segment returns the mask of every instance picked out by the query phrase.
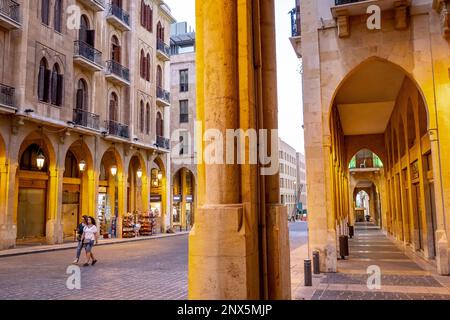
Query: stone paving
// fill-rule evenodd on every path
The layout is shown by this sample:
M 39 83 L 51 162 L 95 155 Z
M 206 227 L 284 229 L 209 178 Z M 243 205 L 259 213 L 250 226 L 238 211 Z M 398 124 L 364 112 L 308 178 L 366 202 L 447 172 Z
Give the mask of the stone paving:
M 103 300 L 150 300 L 154 299 L 169 300 L 187 299 L 187 258 L 188 246 L 187 235 L 177 237 L 96 247 L 95 254 L 99 262 L 95 267 L 81 267 L 81 290 L 69 290 L 66 286 L 66 282 L 69 276 L 66 272 L 67 268 L 74 259 L 75 251 L 69 250 L 3 258 L 0 259 L 0 299 L 45 300 L 49 299 L 66 300 L 90 300 L 94 299 Z
M 307 288 L 301 285 L 296 288 L 293 294 L 293 299 L 330 300 L 450 300 L 450 284 L 449 277 L 438 276 L 431 265 L 405 249 L 398 246 L 384 235 L 378 228 L 370 225 L 362 224 L 356 230 L 356 237 L 349 242 L 350 258 L 338 261 L 338 273 L 332 273 L 314 276 L 313 281 L 313 287 Z M 369 275 L 367 271 L 370 266 L 376 266 L 380 268 L 381 274 L 381 287 L 377 289 L 369 289 L 368 285 Z

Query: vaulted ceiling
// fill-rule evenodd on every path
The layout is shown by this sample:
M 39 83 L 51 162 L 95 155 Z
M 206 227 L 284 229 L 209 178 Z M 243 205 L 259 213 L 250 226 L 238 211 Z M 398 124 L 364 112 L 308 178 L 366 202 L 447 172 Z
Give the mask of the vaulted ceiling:
M 396 100 L 405 78 L 405 74 L 401 69 L 390 63 L 376 60 L 367 63 L 351 75 L 340 88 L 335 100 L 339 111 L 341 123 L 345 135 L 356 135 L 381 134 L 385 132 L 394 108 Z

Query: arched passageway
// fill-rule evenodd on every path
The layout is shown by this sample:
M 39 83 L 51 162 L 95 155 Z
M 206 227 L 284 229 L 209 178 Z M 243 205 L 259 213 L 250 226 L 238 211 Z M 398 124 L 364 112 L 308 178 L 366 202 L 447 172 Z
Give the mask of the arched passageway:
M 174 227 L 186 230 L 191 229 L 194 223 L 195 200 L 196 196 L 195 189 L 195 176 L 188 168 L 180 168 L 174 175 L 172 179 L 173 188 L 172 215 L 172 222 Z
M 385 60 L 374 58 L 364 62 L 348 75 L 336 91 L 330 114 L 332 186 L 334 190 L 332 200 L 333 206 L 332 217 L 336 220 L 338 235 L 345 234 L 347 221 L 354 223 L 358 221 L 357 215 L 354 219 L 347 214 L 352 211 L 348 206 L 360 191 L 367 192 L 369 199 L 373 199 L 372 210 L 379 210 L 379 220 L 374 222 L 400 241 L 428 259 L 434 259 L 436 252 L 435 236 L 436 230 L 436 208 L 433 182 L 435 178 L 432 163 L 435 156 L 432 150 L 427 127 L 427 108 L 420 89 L 412 78 L 399 67 Z M 338 191 L 347 188 L 350 201 L 340 195 Z
M 123 212 L 124 205 L 123 201 L 124 197 L 124 180 L 123 161 L 114 146 L 106 151 L 101 160 L 99 179 L 97 215 L 101 235 L 105 238 L 113 238 L 122 236 L 122 222 L 124 211 Z
M 17 227 L 17 238 L 18 242 L 29 241 L 46 241 L 49 243 L 56 243 L 55 225 L 57 218 L 56 198 L 57 194 L 55 159 L 55 154 L 51 142 L 42 130 L 29 134 L 23 141 L 20 147 L 18 156 L 19 164 L 16 176 L 16 187 L 17 207 L 15 216 L 15 220 Z
M 94 174 L 95 170 L 92 156 L 89 149 L 81 137 L 71 145 L 65 156 L 63 182 L 61 216 L 63 227 L 63 234 L 64 238 L 69 238 L 74 239 L 75 235 L 75 230 L 80 220 L 83 215 L 93 215 L 95 211 L 95 206 L 92 194 L 94 194 Z

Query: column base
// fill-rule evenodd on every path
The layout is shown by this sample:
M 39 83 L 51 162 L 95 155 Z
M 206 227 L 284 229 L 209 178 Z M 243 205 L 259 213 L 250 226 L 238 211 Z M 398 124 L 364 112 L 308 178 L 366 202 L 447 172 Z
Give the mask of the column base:
M 196 215 L 196 221 L 189 237 L 189 300 L 256 300 L 260 298 L 259 283 L 258 250 L 255 239 L 259 230 L 252 230 L 244 211 L 244 205 L 222 205 L 206 206 L 198 209 Z
M 437 270 L 440 275 L 449 275 L 450 273 L 450 269 L 449 252 L 448 241 L 446 233 L 444 230 L 437 230 L 436 233 L 436 258 Z
M 63 225 L 55 220 L 48 220 L 46 226 L 46 240 L 47 244 L 53 245 L 54 244 L 62 244 L 63 242 Z
M 5 250 L 14 248 L 16 244 L 17 232 L 17 226 L 13 224 L 3 224 L 1 225 L 0 226 L 0 250 Z
M 289 237 L 288 216 L 287 207 L 280 205 L 266 205 L 267 219 L 267 232 L 268 254 L 267 260 L 268 262 L 268 295 L 270 300 L 291 300 L 291 283 L 290 260 L 290 246 Z

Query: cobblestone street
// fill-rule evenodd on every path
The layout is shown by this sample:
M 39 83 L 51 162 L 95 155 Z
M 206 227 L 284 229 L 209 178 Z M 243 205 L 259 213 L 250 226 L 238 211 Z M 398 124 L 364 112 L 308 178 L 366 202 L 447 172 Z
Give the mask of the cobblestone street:
M 188 248 L 187 235 L 178 237 L 96 247 L 94 251 L 99 262 L 95 267 L 81 267 L 81 290 L 70 290 L 65 286 L 68 276 L 66 272 L 67 268 L 74 259 L 75 251 L 71 250 L 12 257 L 0 259 L 0 299 L 77 299 L 86 300 L 97 299 L 146 300 L 157 299 L 168 300 L 187 299 L 187 254 Z

